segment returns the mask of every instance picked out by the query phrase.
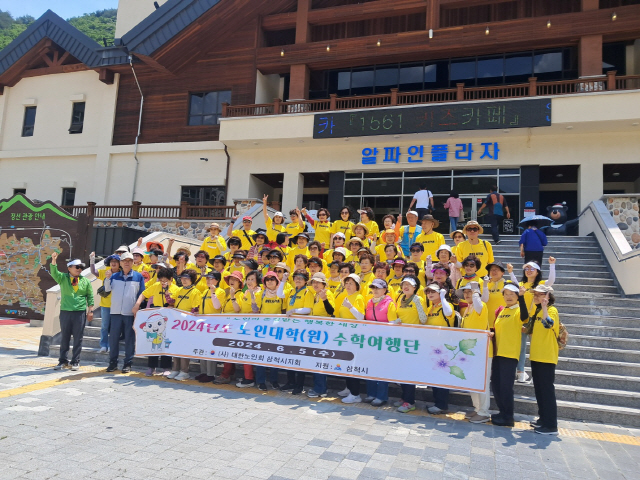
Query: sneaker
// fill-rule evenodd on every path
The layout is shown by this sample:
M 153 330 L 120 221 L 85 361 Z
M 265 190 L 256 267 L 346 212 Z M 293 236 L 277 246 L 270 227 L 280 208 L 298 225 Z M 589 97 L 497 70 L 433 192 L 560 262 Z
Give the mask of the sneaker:
M 407 413 L 416 409 L 415 405 L 412 405 L 406 402 L 402 403 L 397 409 L 397 411 L 401 413 Z
M 52 368 L 55 370 L 60 370 L 69 366 L 68 362 L 58 362 L 60 363 Z
M 371 403 L 372 406 L 379 407 L 387 403 L 386 401 L 375 398 Z
M 194 379 L 198 381 L 200 381 L 200 379 L 208 375 L 205 373 L 201 373 L 194 378 Z
M 539 426 L 539 427 L 534 428 L 534 432 L 538 434 L 545 435 L 558 435 L 558 431 L 556 427 L 556 429 L 551 429 L 543 426 Z
M 434 405 L 435 406 L 428 407 L 427 409 L 428 413 L 435 415 L 444 413 L 448 410 L 445 410 L 441 409 Z
M 180 371 L 171 371 L 167 377 L 169 379 L 173 379 L 177 377 L 180 373 Z
M 476 411 L 466 412 L 465 417 L 467 419 L 469 419 L 477 415 L 477 413 Z
M 168 377 L 172 372 L 172 371 L 168 369 L 164 369 L 166 370 L 163 370 L 162 374 L 164 377 Z
M 155 369 L 153 368 L 148 368 L 145 373 L 145 376 L 150 377 L 154 375 L 155 371 Z
M 217 377 L 216 377 L 214 381 L 212 382 L 215 384 L 227 384 L 231 383 L 231 379 L 229 377 L 225 377 L 221 375 Z
M 357 403 L 361 403 L 362 401 L 362 397 L 361 399 L 360 395 L 354 395 L 350 394 L 347 396 L 342 398 L 342 403 L 349 404 Z
M 131 371 L 131 364 L 125 364 L 122 369 L 121 372 L 124 373 L 130 373 Z
M 401 400 L 397 401 L 393 403 L 394 407 L 400 407 L 405 404 L 405 402 Z
M 205 375 L 198 379 L 198 382 L 202 383 L 206 383 L 211 382 L 216 378 L 211 376 L 205 374 Z
M 280 390 L 281 387 L 280 386 L 278 382 L 272 382 L 271 385 L 272 385 L 272 389 L 276 390 Z
M 491 415 L 491 421 L 493 425 L 500 426 L 513 427 L 514 425 L 514 420 L 512 419 L 507 419 L 502 416 L 503 415 L 497 414 L 493 414 L 495 415 Z
M 371 396 L 367 396 L 363 401 L 366 403 L 372 403 L 375 398 L 376 397 Z
M 346 388 L 344 390 L 337 392 L 337 395 L 341 397 L 346 397 L 350 395 L 351 395 L 350 389 Z
M 113 372 L 117 370 L 117 363 L 109 363 L 109 364 L 106 371 L 109 372 Z
M 304 390 L 303 387 L 296 387 L 291 391 L 292 395 L 298 395 L 302 394 Z
M 295 387 L 295 384 L 289 383 L 288 383 L 281 387 L 280 386 L 280 390 L 283 391 L 293 391 Z
M 255 386 L 255 382 L 254 380 L 246 379 L 242 379 L 240 382 L 236 383 L 236 387 L 241 388 L 247 388 Z
M 490 420 L 491 420 L 490 416 L 476 415 L 470 418 L 469 417 L 469 422 L 476 424 L 486 423 Z
M 323 398 L 327 396 L 327 394 L 325 393 L 319 393 L 312 389 L 307 392 L 307 396 L 310 398 L 317 398 L 321 397 Z
M 71 370 L 74 371 L 78 371 L 79 369 L 79 363 L 73 363 L 71 366 Z
M 541 427 L 542 425 L 540 421 L 540 418 L 537 419 L 529 422 L 529 424 L 530 426 L 535 428 L 537 427 Z
M 525 384 L 530 383 L 530 378 L 526 372 L 518 372 L 517 374 L 516 381 L 519 383 L 523 383 Z
M 262 384 L 258 384 L 257 388 L 261 391 L 267 391 L 267 385 L 264 383 L 260 383 Z
M 182 381 L 187 380 L 190 378 L 190 374 L 187 372 L 180 372 L 175 378 L 176 381 Z
M 108 348 L 106 347 L 101 347 L 99 351 L 99 353 L 106 353 L 108 352 Z

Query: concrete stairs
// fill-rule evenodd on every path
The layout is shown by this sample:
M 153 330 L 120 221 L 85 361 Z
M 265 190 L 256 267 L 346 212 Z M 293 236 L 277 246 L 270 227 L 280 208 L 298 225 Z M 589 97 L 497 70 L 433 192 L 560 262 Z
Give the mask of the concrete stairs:
M 550 237 L 543 267 L 544 278 L 548 278 L 547 256 L 557 257 L 557 278 L 554 287 L 560 318 L 569 330 L 569 345 L 561 351 L 556 374 L 556 393 L 558 401 L 558 413 L 560 418 L 640 427 L 640 300 L 621 297 L 605 263 L 596 240 L 590 237 Z M 519 255 L 518 236 L 504 236 L 500 245 L 494 247 L 495 257 L 506 263 L 512 263 L 519 280 L 523 262 Z M 83 361 L 108 362 L 107 355 L 98 353 L 101 319 L 95 318 L 91 326 L 86 327 L 83 352 Z M 533 384 L 515 384 L 516 413 L 537 415 Z M 470 396 L 463 392 L 452 392 L 450 402 L 455 405 L 471 406 Z M 432 402 L 431 389 L 418 388 L 417 399 Z M 329 389 L 344 389 L 344 380 L 336 377 L 329 380 Z M 135 357 L 134 367 L 146 368 L 147 358 Z M 400 397 L 400 389 L 391 385 L 390 396 Z M 51 355 L 58 357 L 59 346 L 51 346 Z M 193 372 L 200 372 L 195 361 L 191 368 Z M 306 382 L 311 386 L 311 375 Z M 531 374 L 527 361 L 526 371 Z

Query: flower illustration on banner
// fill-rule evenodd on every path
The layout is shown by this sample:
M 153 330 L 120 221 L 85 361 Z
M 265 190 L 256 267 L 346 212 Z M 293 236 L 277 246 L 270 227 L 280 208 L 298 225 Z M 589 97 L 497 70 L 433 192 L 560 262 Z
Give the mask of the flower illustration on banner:
M 459 365 L 464 366 L 468 361 L 467 356 L 475 356 L 473 350 L 477 343 L 477 339 L 464 339 L 466 340 L 461 340 L 457 346 L 446 344 L 444 344 L 444 348 L 437 347 L 432 349 L 432 354 L 437 356 L 433 369 L 437 370 L 441 369 L 444 370 L 448 369 L 450 374 L 462 380 L 466 380 L 464 371 Z M 449 351 L 453 356 L 448 360 L 441 356 L 444 352 Z

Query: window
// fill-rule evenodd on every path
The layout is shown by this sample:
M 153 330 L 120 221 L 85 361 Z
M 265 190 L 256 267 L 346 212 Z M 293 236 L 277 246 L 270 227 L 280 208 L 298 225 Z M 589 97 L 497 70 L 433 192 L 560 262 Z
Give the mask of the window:
M 73 105 L 71 124 L 69 131 L 70 134 L 78 134 L 82 133 L 83 129 L 84 116 L 85 112 L 85 102 L 74 102 Z
M 77 188 L 63 188 L 62 191 L 62 200 L 61 205 L 64 206 L 73 206 L 75 201 L 76 189 Z
M 26 188 L 14 188 L 13 191 L 13 195 L 20 194 L 26 195 Z
M 23 123 L 22 133 L 22 137 L 28 137 L 33 136 L 36 114 L 36 106 L 30 106 L 25 108 L 25 113 Z
M 214 206 L 225 205 L 226 199 L 225 191 L 224 187 L 218 186 L 182 186 L 181 202 L 188 202 L 190 206 Z
M 188 125 L 192 126 L 207 125 L 218 125 L 220 117 L 222 113 L 222 103 L 230 103 L 231 99 L 231 91 L 220 91 L 218 92 L 194 93 L 190 95 L 190 104 Z

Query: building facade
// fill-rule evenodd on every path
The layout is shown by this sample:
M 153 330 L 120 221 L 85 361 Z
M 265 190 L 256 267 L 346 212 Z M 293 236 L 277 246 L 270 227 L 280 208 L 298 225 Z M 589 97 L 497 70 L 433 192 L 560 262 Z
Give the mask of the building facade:
M 442 205 L 452 189 L 463 198 L 466 218 L 476 218 L 478 205 L 494 184 L 507 199 L 515 218 L 532 209 L 544 214 L 546 206 L 566 200 L 571 217 L 604 193 L 636 193 L 640 191 L 640 1 L 604 0 L 478 2 L 437 0 L 268 0 L 172 0 L 162 2 L 120 1 L 115 45 L 103 48 L 49 11 L 0 53 L 0 190 L 3 198 L 23 190 L 31 198 L 67 204 L 142 205 L 230 205 L 234 199 L 261 198 L 266 193 L 286 211 L 297 206 L 329 206 L 334 215 L 341 206 L 372 207 L 377 214 L 406 212 L 414 192 L 424 184 L 435 194 L 437 217 L 447 220 Z

